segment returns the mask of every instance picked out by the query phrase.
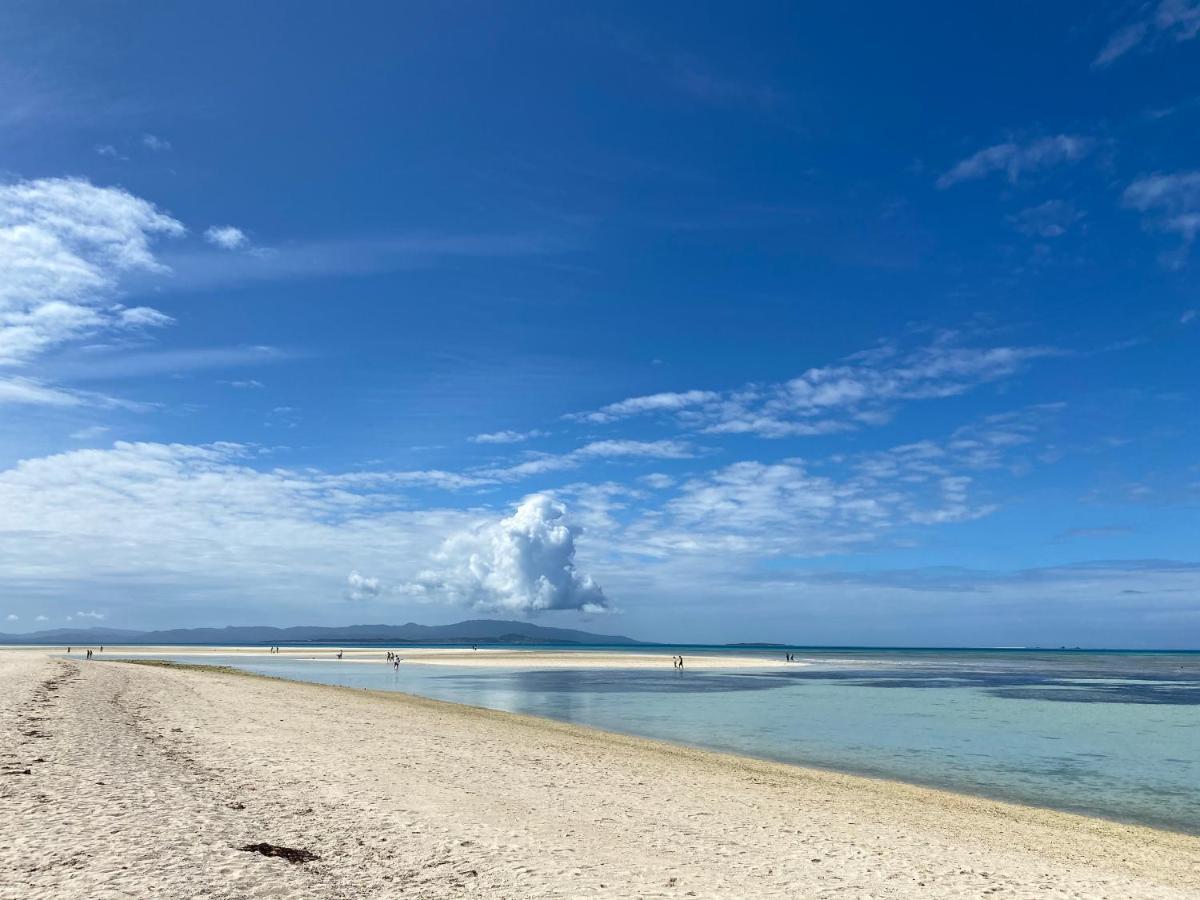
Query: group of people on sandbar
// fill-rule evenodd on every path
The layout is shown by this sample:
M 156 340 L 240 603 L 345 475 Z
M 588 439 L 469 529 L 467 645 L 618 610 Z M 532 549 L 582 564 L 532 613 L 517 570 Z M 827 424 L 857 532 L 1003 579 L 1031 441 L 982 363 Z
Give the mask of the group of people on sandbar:
M 788 662 L 794 662 L 795 660 L 794 654 L 790 653 L 785 653 L 785 660 Z
M 269 649 L 269 653 L 273 654 L 277 654 L 280 652 L 280 648 L 277 646 L 271 646 Z
M 673 656 L 673 666 L 676 670 L 680 670 L 684 668 L 684 662 L 683 658 L 680 654 L 679 656 Z
M 392 651 L 387 651 L 387 661 L 392 662 L 394 670 L 398 671 L 401 659 L 398 654 Z

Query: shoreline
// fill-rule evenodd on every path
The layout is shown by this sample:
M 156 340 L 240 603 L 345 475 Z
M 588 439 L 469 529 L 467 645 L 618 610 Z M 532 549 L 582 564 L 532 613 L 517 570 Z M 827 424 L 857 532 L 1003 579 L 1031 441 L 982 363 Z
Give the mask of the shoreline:
M 529 725 L 550 726 L 593 740 L 625 739 L 645 747 L 693 752 L 708 755 L 736 763 L 747 762 L 782 768 L 803 775 L 843 777 L 894 788 L 930 792 L 948 800 L 990 803 L 1022 810 L 1043 812 L 1200 840 L 1200 831 L 1028 802 L 1013 798 L 979 792 L 956 790 L 933 783 L 892 777 L 884 774 L 805 762 L 801 763 L 652 737 L 528 713 L 517 712 L 463 702 L 439 699 L 403 691 L 395 691 L 330 684 L 249 671 L 230 666 L 148 659 L 99 658 L 95 661 L 189 671 L 206 672 L 308 686 L 374 697 L 386 701 L 394 698 L 401 702 L 430 705 L 519 720 Z
M 391 692 L 308 683 L 242 672 L 140 661 L 109 667 L 31 651 L 0 654 L 0 718 L 7 741 L 3 768 L 24 767 L 30 774 L 0 779 L 0 797 L 17 826 L 0 840 L 0 880 L 24 889 L 20 896 L 97 897 L 167 893 L 221 897 L 603 897 L 984 896 L 1000 890 L 1010 896 L 1182 898 L 1200 893 L 1200 840 L 1189 835 L 889 781 L 699 749 L 536 717 Z M 300 866 L 239 850 L 259 842 L 312 851 L 318 859 Z

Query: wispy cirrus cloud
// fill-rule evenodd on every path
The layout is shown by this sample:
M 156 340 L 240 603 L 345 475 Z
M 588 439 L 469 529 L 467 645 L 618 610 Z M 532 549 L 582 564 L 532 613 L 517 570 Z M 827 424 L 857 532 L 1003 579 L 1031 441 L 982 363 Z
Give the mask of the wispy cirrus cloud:
M 516 232 L 512 233 L 437 234 L 425 233 L 291 242 L 270 246 L 238 246 L 243 252 L 228 254 L 223 244 L 212 250 L 191 250 L 163 255 L 163 260 L 173 271 L 172 287 L 182 290 L 195 290 L 254 282 L 369 274 L 428 268 L 456 261 L 475 259 L 514 259 L 559 254 L 574 248 L 574 243 L 566 237 L 539 233 Z
M 1050 200 L 1022 210 L 1007 219 L 1015 230 L 1030 237 L 1047 238 L 1055 238 L 1063 236 L 1072 226 L 1083 218 L 1083 214 L 1076 209 L 1070 202 L 1061 200 Z
M 75 352 L 64 358 L 53 358 L 46 361 L 44 368 L 57 379 L 74 382 L 139 378 L 167 373 L 173 374 L 210 369 L 227 369 L 274 364 L 294 358 L 295 354 L 273 346 L 255 345 L 242 347 L 207 347 L 170 350 L 132 349 L 124 347 L 91 347 L 85 352 Z M 253 381 L 242 381 L 234 386 L 255 387 Z
M 935 183 L 937 188 L 944 190 L 962 182 L 981 179 L 996 173 L 1004 173 L 1011 184 L 1018 182 L 1022 175 L 1081 160 L 1092 152 L 1098 144 L 1096 140 L 1086 136 L 1061 134 L 1023 142 L 1009 141 L 987 147 L 960 161 L 939 177 Z
M 1173 173 L 1156 173 L 1140 176 L 1128 185 L 1122 195 L 1122 205 L 1144 214 L 1147 227 L 1159 231 L 1178 235 L 1183 241 L 1179 251 L 1163 258 L 1168 265 L 1177 266 L 1183 263 L 1190 248 L 1200 230 L 1200 171 L 1182 171 Z
M 562 454 L 539 454 L 523 462 L 509 466 L 478 469 L 476 473 L 483 476 L 503 480 L 514 480 L 556 471 L 575 469 L 588 462 L 617 459 L 689 459 L 696 456 L 696 449 L 688 442 L 676 440 L 641 441 L 637 440 L 602 440 L 592 442 Z
M 635 397 L 613 403 L 593 412 L 571 415 L 570 418 L 581 421 L 604 424 L 644 413 L 674 412 L 703 404 L 720 401 L 721 395 L 713 391 L 697 390 L 690 390 L 682 392 L 665 392 Z
M 610 31 L 609 36 L 619 50 L 657 72 L 666 85 L 697 102 L 711 106 L 748 108 L 769 111 L 776 109 L 787 100 L 787 95 L 781 88 L 764 80 L 732 75 L 696 54 L 659 46 L 634 33 Z
M 9 405 L 39 406 L 65 408 L 90 406 L 107 409 L 123 409 L 133 411 L 144 411 L 150 409 L 150 405 L 109 396 L 101 393 L 72 389 L 47 383 L 38 379 L 17 376 L 13 377 L 0 377 L 0 406 Z
M 511 444 L 524 442 L 536 438 L 548 436 L 548 432 L 536 429 L 526 431 L 504 430 L 494 432 L 477 434 L 467 438 L 469 442 L 480 444 Z
M 1180 43 L 1192 40 L 1200 33 L 1200 3 L 1195 0 L 1161 0 L 1151 14 L 1123 26 L 1111 35 L 1092 63 L 1093 68 L 1105 68 L 1137 48 L 1150 49 L 1165 41 Z
M 602 425 L 641 415 L 669 415 L 679 426 L 709 434 L 751 434 L 771 438 L 834 434 L 888 421 L 896 407 L 905 402 L 957 396 L 982 385 L 1018 374 L 1036 360 L 1058 355 L 1062 352 L 1047 346 L 1011 347 L 975 347 L 963 345 L 958 334 L 947 331 L 927 346 L 905 350 L 891 343 L 850 357 L 837 365 L 813 368 L 788 381 L 764 385 L 749 384 L 732 391 L 693 390 L 637 396 L 607 405 L 595 411 L 572 415 L 575 420 Z

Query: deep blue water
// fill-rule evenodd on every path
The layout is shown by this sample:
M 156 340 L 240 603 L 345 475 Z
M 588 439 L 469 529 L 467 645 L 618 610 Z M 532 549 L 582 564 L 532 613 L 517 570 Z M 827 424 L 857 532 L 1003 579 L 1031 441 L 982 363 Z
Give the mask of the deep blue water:
M 1200 833 L 1200 653 L 935 650 L 798 650 L 796 667 L 714 671 L 485 668 L 402 665 L 398 673 L 382 661 L 378 664 L 229 656 L 204 661 L 304 681 L 407 692 L 433 698 L 529 714 L 746 755 L 898 779 L 1021 802 Z M 686 649 L 684 657 L 723 652 L 745 655 L 748 650 Z M 761 651 L 763 655 L 779 659 L 783 650 Z

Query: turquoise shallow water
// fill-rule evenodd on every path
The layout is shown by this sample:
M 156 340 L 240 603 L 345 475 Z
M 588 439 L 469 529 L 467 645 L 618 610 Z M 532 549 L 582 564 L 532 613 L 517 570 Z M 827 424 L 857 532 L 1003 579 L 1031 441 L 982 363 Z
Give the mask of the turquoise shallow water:
M 397 673 L 383 661 L 378 664 L 223 656 L 204 661 L 297 680 L 406 692 L 439 699 L 528 714 L 769 759 L 886 777 L 1200 834 L 1200 654 L 973 651 L 795 651 L 800 664 L 782 669 L 696 670 L 479 668 L 403 665 Z

